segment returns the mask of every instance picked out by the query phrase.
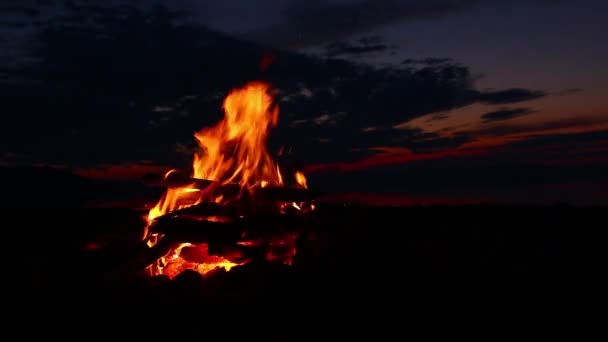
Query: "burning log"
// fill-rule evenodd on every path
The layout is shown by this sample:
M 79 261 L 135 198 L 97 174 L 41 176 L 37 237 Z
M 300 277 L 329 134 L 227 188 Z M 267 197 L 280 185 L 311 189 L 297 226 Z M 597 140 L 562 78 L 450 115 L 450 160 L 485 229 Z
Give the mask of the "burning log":
M 227 222 L 214 222 L 202 220 L 194 220 L 189 216 L 176 213 L 157 219 L 149 228 L 149 233 L 156 233 L 165 235 L 173 241 L 177 242 L 184 241 L 195 243 L 203 242 L 208 243 L 235 243 L 241 240 L 244 235 L 250 238 L 270 238 L 276 236 L 277 233 L 296 232 L 302 232 L 310 230 L 314 223 L 314 218 L 310 217 L 292 217 L 288 215 L 271 213 L 269 214 L 253 216 L 249 218 L 237 219 Z
M 242 264 L 254 259 L 259 259 L 263 258 L 263 251 L 261 251 L 255 246 L 248 246 L 237 243 L 236 245 L 229 244 L 209 243 L 208 246 L 208 254 L 211 255 L 221 256 L 230 261 L 236 263 Z
M 159 218 L 155 223 L 150 226 L 150 232 L 168 235 L 160 241 L 180 242 L 187 241 L 193 243 L 230 243 L 235 244 L 241 236 L 243 231 L 242 225 L 235 223 L 228 223 L 205 221 L 197 221 L 188 219 L 170 217 L 172 218 Z
M 160 221 L 164 221 L 176 217 L 189 218 L 193 220 L 197 220 L 197 218 L 201 218 L 205 221 L 212 221 L 229 223 L 243 215 L 243 211 L 234 206 L 219 205 L 215 203 L 201 203 L 182 209 L 176 210 L 166 215 L 160 217 L 155 220 Z
M 143 242 L 135 246 L 134 256 L 125 262 L 119 267 L 105 271 L 105 274 L 108 279 L 115 279 L 125 280 L 137 278 L 140 272 L 160 258 L 166 255 L 171 250 L 173 243 L 169 240 L 164 241 L 162 240 L 152 248 L 150 248 Z
M 174 171 L 168 174 L 163 181 L 158 183 L 168 188 L 180 187 L 193 186 L 200 189 L 204 189 L 212 184 L 217 182 L 209 180 L 196 178 L 191 177 L 183 174 L 184 173 Z
M 187 187 L 201 191 L 207 190 L 216 194 L 228 197 L 234 197 L 242 194 L 242 187 L 238 184 L 234 183 L 222 184 L 210 180 L 179 176 L 167 178 L 163 183 L 168 188 L 178 188 Z M 255 197 L 264 200 L 271 201 L 298 202 L 311 201 L 324 194 L 321 192 L 305 188 L 285 187 L 280 187 L 274 186 L 256 189 Z
M 252 82 L 243 87 L 233 90 L 223 102 L 224 119 L 215 126 L 203 129 L 195 134 L 201 153 L 196 153 L 192 165 L 192 177 L 175 171 L 168 172 L 158 184 L 159 178 L 147 177 L 147 183 L 166 186 L 166 192 L 148 214 L 145 237 L 153 249 L 158 248 L 161 255 L 154 264 L 150 266 L 151 274 L 164 274 L 173 277 L 187 268 L 204 274 L 219 266 L 227 270 L 256 254 L 268 260 L 290 263 L 295 253 L 295 240 L 303 230 L 311 227 L 302 217 L 315 209 L 312 201 L 320 196 L 320 192 L 307 189 L 307 180 L 301 171 L 291 170 L 290 174 L 283 174 L 266 149 L 266 140 L 269 129 L 276 126 L 278 118 L 278 109 L 271 95 L 269 86 L 262 82 Z M 226 253 L 230 255 L 227 259 L 222 255 L 211 258 L 212 253 Z M 255 239 L 267 241 L 258 244 Z M 223 183 L 226 179 L 233 183 Z

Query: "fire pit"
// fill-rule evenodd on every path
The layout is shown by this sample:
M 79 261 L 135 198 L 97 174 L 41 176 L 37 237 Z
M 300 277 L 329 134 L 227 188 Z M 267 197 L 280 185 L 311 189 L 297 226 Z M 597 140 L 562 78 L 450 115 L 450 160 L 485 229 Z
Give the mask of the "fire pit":
M 202 130 L 195 134 L 200 150 L 194 155 L 192 177 L 173 170 L 166 174 L 163 181 L 166 190 L 163 196 L 147 215 L 147 224 L 143 239 L 158 257 L 147 269 L 149 275 L 164 275 L 172 278 L 187 270 L 193 270 L 203 275 L 221 267 L 228 271 L 233 267 L 255 260 L 291 264 L 296 253 L 296 241 L 303 236 L 312 213 L 315 209 L 314 200 L 320 193 L 309 190 L 304 174 L 297 170 L 290 174 L 284 174 L 267 151 L 266 142 L 269 130 L 277 124 L 279 111 L 270 94 L 270 86 L 262 82 L 253 82 L 230 92 L 223 102 L 224 119 L 214 126 Z

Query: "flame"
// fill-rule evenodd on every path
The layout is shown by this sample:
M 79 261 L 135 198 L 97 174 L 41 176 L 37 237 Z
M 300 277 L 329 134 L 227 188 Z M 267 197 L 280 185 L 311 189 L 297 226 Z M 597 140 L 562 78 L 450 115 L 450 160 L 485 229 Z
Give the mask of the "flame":
M 202 275 L 204 275 L 218 268 L 222 268 L 228 271 L 233 267 L 240 264 L 231 261 L 225 258 L 208 254 L 208 246 L 205 244 L 199 244 L 183 243 L 172 250 L 169 254 L 159 259 L 147 269 L 151 275 L 159 275 L 163 274 L 172 279 L 183 271 L 187 269 L 195 270 Z
M 268 84 L 257 81 L 231 91 L 223 102 L 224 119 L 212 127 L 203 129 L 195 134 L 200 151 L 194 155 L 193 166 L 193 178 L 217 181 L 217 186 L 230 183 L 236 183 L 250 192 L 254 187 L 278 186 L 283 185 L 283 178 L 279 168 L 267 151 L 266 142 L 269 130 L 277 125 L 279 110 L 273 101 Z M 223 198 L 206 198 L 214 187 L 202 191 L 191 185 L 184 188 L 170 188 L 150 211 L 147 217 L 148 222 L 170 212 L 200 203 L 204 200 L 220 203 Z M 175 170 L 171 170 L 164 175 L 166 180 Z
M 250 187 L 261 181 L 265 181 L 273 185 L 282 185 L 280 173 L 276 165 L 268 153 L 266 147 L 267 136 L 271 127 L 275 127 L 278 121 L 278 106 L 273 106 L 273 99 L 269 93 L 269 86 L 261 82 L 253 82 L 242 88 L 233 90 L 226 98 L 223 104 L 225 119 L 216 126 L 202 130 L 195 135 L 202 153 L 194 155 L 194 178 L 199 178 L 220 181 L 221 183 L 236 182 L 245 187 Z M 233 153 L 226 153 L 231 149 Z
M 295 174 L 296 183 L 303 188 L 307 188 L 307 181 L 305 176 L 302 172 L 298 171 Z
M 233 90 L 228 94 L 223 103 L 224 118 L 214 126 L 202 129 L 194 135 L 198 144 L 199 152 L 195 153 L 192 168 L 192 176 L 197 179 L 213 181 L 211 185 L 202 189 L 196 186 L 196 182 L 182 187 L 168 188 L 156 205 L 148 212 L 144 237 L 149 247 L 153 247 L 162 236 L 150 234 L 149 227 L 156 218 L 174 211 L 202 203 L 226 204 L 230 199 L 223 195 L 214 193 L 217 188 L 227 184 L 236 184 L 243 191 L 251 192 L 258 188 L 274 186 L 284 186 L 284 179 L 278 166 L 267 151 L 266 142 L 270 129 L 277 126 L 279 110 L 270 93 L 270 86 L 263 82 L 255 81 Z M 228 270 L 237 264 L 218 256 L 208 256 L 195 262 L 187 260 L 181 256 L 184 248 L 195 248 L 204 249 L 206 255 L 206 244 L 194 246 L 188 244 L 184 244 L 171 250 L 168 254 L 149 267 L 149 271 L 154 275 L 163 274 L 173 276 L 187 268 L 194 269 L 203 274 L 217 267 L 222 267 Z M 306 178 L 302 172 L 295 172 L 295 187 L 307 188 Z M 281 211 L 288 207 L 301 210 L 303 203 L 281 203 Z M 172 170 L 165 174 L 165 180 L 176 171 Z

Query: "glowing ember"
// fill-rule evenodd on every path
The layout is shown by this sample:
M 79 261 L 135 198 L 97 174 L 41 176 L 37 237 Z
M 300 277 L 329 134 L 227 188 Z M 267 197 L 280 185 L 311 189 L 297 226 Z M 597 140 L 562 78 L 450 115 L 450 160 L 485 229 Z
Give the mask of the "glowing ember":
M 297 252 L 296 247 L 296 243 L 298 236 L 297 234 L 292 234 L 276 239 L 272 239 L 269 243 L 270 248 L 267 252 L 265 256 L 266 260 L 271 261 L 281 261 L 285 264 L 292 265 L 293 259 Z
M 240 264 L 232 262 L 222 257 L 209 255 L 207 244 L 199 244 L 195 245 L 188 243 L 182 243 L 177 248 L 173 249 L 169 255 L 163 257 L 158 260 L 152 265 L 148 269 L 151 275 L 156 275 L 163 274 L 167 276 L 171 279 L 188 269 L 194 270 L 203 275 L 217 268 L 223 268 L 228 271 L 233 267 Z
M 266 146 L 266 142 L 269 130 L 277 125 L 279 111 L 277 105 L 273 103 L 269 85 L 262 82 L 251 82 L 243 87 L 231 91 L 223 102 L 224 119 L 212 127 L 203 129 L 194 135 L 201 151 L 194 154 L 193 167 L 193 179 L 211 181 L 207 187 L 199 187 L 196 182 L 180 187 L 169 188 L 147 215 L 148 226 L 144 234 L 149 247 L 153 247 L 162 236 L 149 232 L 149 227 L 156 218 L 177 210 L 203 203 L 211 203 L 228 206 L 246 192 L 252 194 L 260 188 L 285 186 L 281 171 L 268 152 Z M 204 274 L 218 267 L 228 269 L 239 264 L 226 258 L 208 255 L 207 245 L 203 244 L 194 245 L 186 243 L 172 249 L 170 253 L 159 260 L 148 268 L 152 275 L 164 274 L 173 277 L 186 269 L 192 269 Z M 267 256 L 267 260 L 282 260 L 286 263 L 291 263 L 291 258 L 295 253 L 295 238 L 290 238 L 288 242 L 270 242 L 272 250 Z M 215 191 L 225 185 L 237 186 L 240 190 L 237 196 L 226 196 Z M 308 188 L 304 173 L 296 172 L 293 177 L 295 188 Z M 302 210 L 305 203 L 279 202 L 278 211 L 283 212 L 288 208 Z M 172 170 L 165 175 L 165 180 L 176 171 Z M 285 258 L 276 255 L 284 249 Z M 203 217 L 208 221 L 214 221 L 214 217 Z M 312 210 L 315 206 L 309 205 L 306 210 Z

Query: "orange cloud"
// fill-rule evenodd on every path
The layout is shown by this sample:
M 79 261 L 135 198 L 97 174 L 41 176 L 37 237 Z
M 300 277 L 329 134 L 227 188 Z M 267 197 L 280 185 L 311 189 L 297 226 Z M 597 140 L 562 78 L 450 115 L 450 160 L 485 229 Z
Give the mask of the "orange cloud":
M 306 173 L 325 172 L 348 172 L 368 169 L 369 168 L 387 165 L 402 164 L 417 161 L 439 159 L 449 157 L 472 156 L 484 155 L 489 152 L 485 149 L 453 149 L 428 153 L 413 154 L 409 149 L 397 149 L 393 150 L 380 148 L 374 148 L 377 150 L 381 150 L 382 152 L 368 158 L 353 162 L 341 162 L 310 165 L 305 168 Z

